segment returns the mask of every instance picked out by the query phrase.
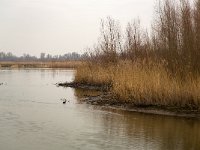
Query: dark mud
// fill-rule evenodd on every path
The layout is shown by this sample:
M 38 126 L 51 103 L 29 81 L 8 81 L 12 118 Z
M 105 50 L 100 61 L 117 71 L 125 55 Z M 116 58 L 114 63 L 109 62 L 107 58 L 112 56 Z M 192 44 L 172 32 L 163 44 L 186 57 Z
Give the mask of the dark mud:
M 85 94 L 80 98 L 79 97 L 80 101 L 91 105 L 99 106 L 105 109 L 119 110 L 135 112 L 144 113 L 161 115 L 174 116 L 184 117 L 191 118 L 195 118 L 200 119 L 200 110 L 196 109 L 181 108 L 177 107 L 165 106 L 155 106 L 151 105 L 147 106 L 141 105 L 136 105 L 130 102 L 121 101 L 116 99 L 109 90 L 109 88 L 104 86 L 98 85 L 83 84 L 79 83 L 75 83 L 71 82 L 73 83 L 61 83 L 57 84 L 58 86 L 75 88 L 76 89 L 93 90 L 100 91 L 100 94 L 95 95 Z
M 91 84 L 79 83 L 71 82 L 69 83 L 57 83 L 57 86 L 68 87 L 77 88 L 90 90 L 94 90 L 106 92 L 109 91 L 110 87 L 111 86 L 106 86 L 98 84 Z

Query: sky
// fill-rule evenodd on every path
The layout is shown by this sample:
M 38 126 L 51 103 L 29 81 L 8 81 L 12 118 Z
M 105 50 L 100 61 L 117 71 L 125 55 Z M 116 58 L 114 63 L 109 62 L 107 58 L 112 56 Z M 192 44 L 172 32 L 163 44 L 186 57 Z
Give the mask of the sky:
M 90 47 L 98 40 L 100 25 L 100 20 L 109 16 L 120 21 L 122 28 L 126 26 L 127 22 L 139 17 L 144 26 L 148 27 L 151 23 L 156 0 L 0 0 L 0 51 L 11 52 L 17 55 L 21 55 L 28 52 L 29 54 L 39 56 L 41 52 L 49 53 L 53 55 L 60 54 L 64 54 L 70 52 L 74 52 L 83 53 L 86 47 Z

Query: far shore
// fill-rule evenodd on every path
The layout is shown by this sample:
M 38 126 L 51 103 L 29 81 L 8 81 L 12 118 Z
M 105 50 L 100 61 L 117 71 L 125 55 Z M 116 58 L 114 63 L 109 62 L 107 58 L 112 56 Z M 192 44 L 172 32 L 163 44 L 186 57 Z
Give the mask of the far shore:
M 0 68 L 77 68 L 81 63 L 81 61 L 71 60 L 69 61 L 0 61 Z
M 114 98 L 111 92 L 109 92 L 109 87 L 105 87 L 101 85 L 92 85 L 79 83 L 75 83 L 71 82 L 72 83 L 59 83 L 57 84 L 58 86 L 75 88 L 75 89 L 88 90 L 93 90 L 98 91 L 102 94 L 93 95 L 89 95 L 85 94 L 83 95 L 85 96 L 80 98 L 82 102 L 84 102 L 88 104 L 98 106 L 106 110 L 118 110 L 134 112 L 150 114 L 159 115 L 171 116 L 180 117 L 191 118 L 200 119 L 200 111 L 197 109 L 191 109 L 178 107 L 166 106 L 141 105 L 139 106 L 134 104 L 130 102 L 126 102 L 120 101 Z

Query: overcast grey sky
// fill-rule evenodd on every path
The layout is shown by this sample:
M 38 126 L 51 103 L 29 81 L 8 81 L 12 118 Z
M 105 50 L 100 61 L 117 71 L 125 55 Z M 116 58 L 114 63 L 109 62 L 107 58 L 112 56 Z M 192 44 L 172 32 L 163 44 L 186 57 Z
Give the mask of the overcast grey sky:
M 155 4 L 155 0 L 0 0 L 0 51 L 11 52 L 18 55 L 22 55 L 24 53 L 29 53 L 37 56 L 42 52 L 54 54 L 62 54 L 73 51 L 82 53 L 85 47 L 93 45 L 99 35 L 99 27 L 100 19 L 110 16 L 120 21 L 123 27 L 129 21 L 140 16 L 142 23 L 148 26 L 152 18 L 153 10 Z

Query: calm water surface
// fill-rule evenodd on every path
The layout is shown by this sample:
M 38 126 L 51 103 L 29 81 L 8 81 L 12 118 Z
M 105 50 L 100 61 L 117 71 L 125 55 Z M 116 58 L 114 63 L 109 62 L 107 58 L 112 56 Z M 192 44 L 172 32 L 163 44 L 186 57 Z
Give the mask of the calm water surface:
M 80 103 L 80 97 L 84 95 L 82 91 L 69 88 L 56 87 L 54 83 L 69 81 L 73 81 L 74 70 L 68 70 L 34 69 L 27 69 L 25 70 L 0 70 L 0 83 L 3 82 L 4 84 L 0 86 L 0 150 L 124 150 L 128 149 L 133 150 L 200 150 L 200 121 L 194 119 L 190 119 L 174 117 L 170 117 L 155 115 L 151 115 L 121 111 L 106 111 L 93 106 Z M 63 106 L 61 99 L 65 98 L 69 101 Z

